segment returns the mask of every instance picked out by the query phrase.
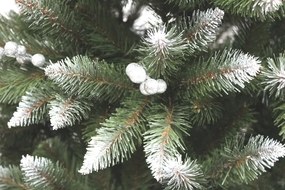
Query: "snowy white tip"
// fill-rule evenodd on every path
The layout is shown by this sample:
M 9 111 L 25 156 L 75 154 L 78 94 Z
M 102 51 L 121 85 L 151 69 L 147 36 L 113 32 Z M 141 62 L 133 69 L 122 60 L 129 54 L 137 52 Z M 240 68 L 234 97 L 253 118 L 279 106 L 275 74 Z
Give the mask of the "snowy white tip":
M 7 124 L 9 128 L 19 126 L 25 126 L 26 124 L 26 120 L 29 120 L 31 117 L 31 110 L 24 102 L 20 102 L 18 108 L 17 106 L 17 110 L 14 112 L 12 117 Z M 23 96 L 23 99 L 27 98 L 25 97 L 27 96 Z
M 261 9 L 261 11 L 265 14 L 272 12 L 275 12 L 276 11 L 282 6 L 283 2 L 282 0 L 256 0 L 253 6 L 253 10 L 257 9 Z
M 148 36 L 148 38 L 146 38 L 146 41 L 151 44 L 152 44 L 153 48 L 154 48 L 156 53 L 161 52 L 163 54 L 164 54 L 168 51 L 169 47 L 170 46 L 173 44 L 172 40 L 168 39 L 169 37 L 166 31 L 166 27 L 164 26 L 157 28 L 149 31 Z

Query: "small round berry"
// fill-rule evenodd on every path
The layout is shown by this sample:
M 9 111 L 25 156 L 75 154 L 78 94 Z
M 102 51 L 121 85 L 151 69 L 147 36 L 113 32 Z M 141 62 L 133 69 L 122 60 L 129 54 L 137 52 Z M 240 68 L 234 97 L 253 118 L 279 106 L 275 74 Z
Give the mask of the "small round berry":
M 151 78 L 147 79 L 144 83 L 144 88 L 147 93 L 151 95 L 154 94 L 156 94 L 158 91 L 158 84 L 157 80 Z
M 150 95 L 150 94 L 146 92 L 145 87 L 145 82 L 142 82 L 140 85 L 139 89 L 140 89 L 141 94 L 146 95 L 146 96 L 149 95 Z
M 37 67 L 41 67 L 44 66 L 45 62 L 45 57 L 41 54 L 36 54 L 32 56 L 31 61 L 33 65 Z
M 164 93 L 166 91 L 167 87 L 167 86 L 166 82 L 162 79 L 157 79 L 158 85 L 157 93 Z
M 22 45 L 18 45 L 17 51 L 17 55 L 25 55 L 26 53 L 26 47 Z
M 10 41 L 6 43 L 4 47 L 4 52 L 6 56 L 11 57 L 15 57 L 17 53 L 18 46 L 19 45 L 15 42 Z
M 140 65 L 136 63 L 130 63 L 126 68 L 126 73 L 127 75 L 133 83 L 139 83 L 137 84 L 144 82 L 146 80 L 147 76 L 145 69 Z

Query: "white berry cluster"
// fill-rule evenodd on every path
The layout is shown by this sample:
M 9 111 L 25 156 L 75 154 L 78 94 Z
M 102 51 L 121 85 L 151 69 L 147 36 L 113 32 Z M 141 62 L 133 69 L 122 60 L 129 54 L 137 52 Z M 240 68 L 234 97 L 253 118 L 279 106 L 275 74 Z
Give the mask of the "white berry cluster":
M 22 45 L 16 44 L 18 43 L 11 41 L 7 41 L 4 47 L 5 48 L 0 47 L 0 60 L 4 56 L 16 58 L 16 61 L 20 64 L 22 65 L 28 62 L 31 62 L 34 66 L 39 67 L 43 67 L 45 64 L 45 57 L 41 54 L 37 54 L 31 55 L 26 52 L 26 47 Z
M 162 93 L 166 92 L 167 86 L 166 82 L 162 79 L 153 79 L 148 76 L 144 68 L 140 65 L 136 63 L 130 63 L 126 68 L 126 73 L 127 75 L 133 83 L 140 84 L 140 92 L 144 95 L 152 95 Z

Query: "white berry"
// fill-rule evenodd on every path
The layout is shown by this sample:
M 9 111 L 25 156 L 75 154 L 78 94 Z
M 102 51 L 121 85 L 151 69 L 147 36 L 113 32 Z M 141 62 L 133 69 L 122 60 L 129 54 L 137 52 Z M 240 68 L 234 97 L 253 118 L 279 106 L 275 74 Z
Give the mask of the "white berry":
M 162 79 L 157 79 L 158 86 L 157 91 L 157 93 L 164 93 L 166 91 L 167 87 L 167 86 L 166 82 Z
M 130 72 L 133 72 L 134 69 L 138 67 L 140 67 L 142 66 L 136 63 L 131 63 L 127 65 L 126 69 L 126 73 L 128 76 L 132 73 Z
M 41 54 L 35 54 L 34 56 L 33 54 L 31 61 L 33 65 L 37 67 L 41 67 L 44 66 L 45 62 L 45 57 Z
M 142 82 L 140 85 L 139 89 L 140 89 L 141 94 L 146 95 L 146 96 L 149 95 L 150 95 L 150 94 L 146 92 L 145 87 L 145 82 Z
M 0 49 L 0 58 L 1 60 L 4 55 L 4 50 L 1 46 Z
M 15 42 L 10 41 L 6 43 L 4 47 L 4 51 L 6 56 L 11 57 L 15 57 L 16 53 L 17 55 L 18 44 Z
M 150 79 L 147 79 L 144 83 L 144 89 L 148 94 L 153 95 L 151 94 L 156 94 L 158 89 L 158 84 L 157 80 L 149 78 Z
M 126 68 L 126 73 L 130 79 L 133 83 L 141 83 L 145 81 L 147 77 L 147 75 L 145 69 L 140 65 L 136 63 L 130 63 Z
M 25 55 L 26 53 L 26 47 L 22 45 L 18 45 L 17 51 L 17 55 Z

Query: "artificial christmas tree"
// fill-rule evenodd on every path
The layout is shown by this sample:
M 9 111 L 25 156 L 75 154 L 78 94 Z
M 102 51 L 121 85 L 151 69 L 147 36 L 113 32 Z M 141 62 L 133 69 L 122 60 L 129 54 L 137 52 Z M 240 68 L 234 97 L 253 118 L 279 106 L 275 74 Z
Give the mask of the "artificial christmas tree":
M 0 189 L 115 189 L 191 189 L 285 189 L 285 176 L 282 172 L 285 166 L 285 147 L 283 140 L 285 131 L 284 84 L 285 72 L 284 33 L 285 4 L 280 0 L 201 0 L 169 0 L 165 1 L 149 0 L 120 1 L 112 0 L 16 0 L 21 9 L 19 14 L 11 13 L 10 18 L 0 17 L 0 59 L 1 146 Z M 134 27 L 146 6 L 157 19 L 157 24 L 145 29 Z M 131 9 L 125 11 L 127 4 Z

